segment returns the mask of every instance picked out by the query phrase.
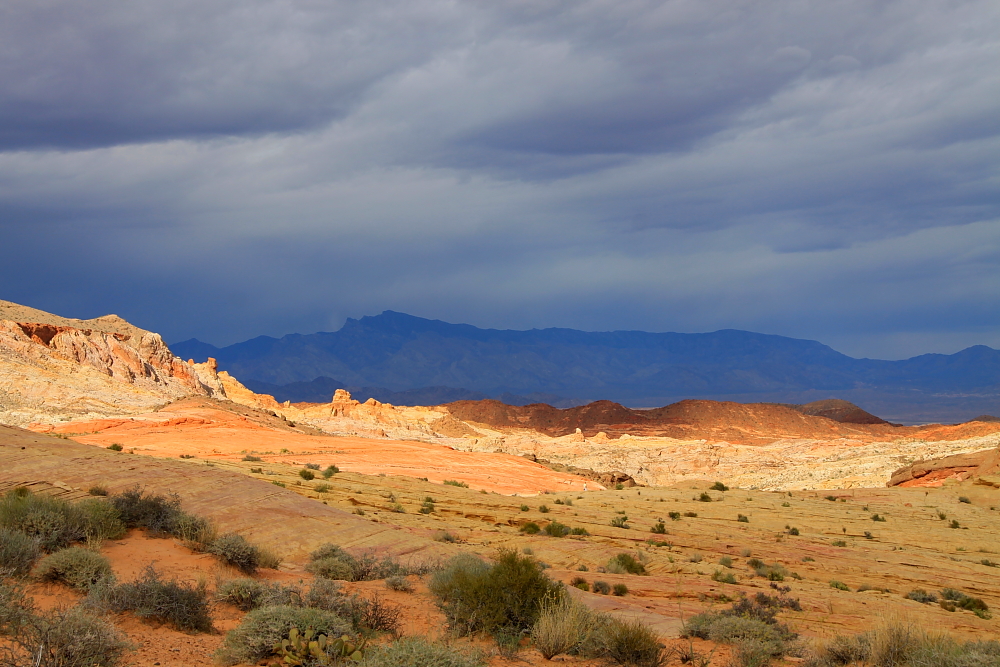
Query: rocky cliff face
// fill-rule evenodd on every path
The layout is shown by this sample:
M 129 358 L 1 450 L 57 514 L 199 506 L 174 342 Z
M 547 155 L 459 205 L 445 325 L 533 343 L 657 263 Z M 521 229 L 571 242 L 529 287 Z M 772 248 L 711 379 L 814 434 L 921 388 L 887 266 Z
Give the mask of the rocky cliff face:
M 214 360 L 200 364 L 186 362 L 174 356 L 158 334 L 142 330 L 113 315 L 91 320 L 71 320 L 0 301 L 0 422 L 16 425 L 38 422 L 50 423 L 88 416 L 117 415 L 146 411 L 185 395 L 225 397 L 225 391 L 217 376 Z

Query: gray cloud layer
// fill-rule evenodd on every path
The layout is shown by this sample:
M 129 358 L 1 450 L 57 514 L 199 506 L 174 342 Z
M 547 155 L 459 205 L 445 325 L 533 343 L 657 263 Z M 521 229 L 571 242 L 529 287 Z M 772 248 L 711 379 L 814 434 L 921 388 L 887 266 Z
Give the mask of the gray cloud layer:
M 485 326 L 702 331 L 730 327 L 816 338 L 849 353 L 893 358 L 984 343 L 1000 348 L 1000 37 L 1000 6 L 989 2 L 452 2 L 184 2 L 51 0 L 0 7 L 0 277 L 6 298 L 80 317 L 116 311 L 174 340 L 194 335 L 221 344 L 257 335 L 335 328 L 345 318 L 391 309 Z

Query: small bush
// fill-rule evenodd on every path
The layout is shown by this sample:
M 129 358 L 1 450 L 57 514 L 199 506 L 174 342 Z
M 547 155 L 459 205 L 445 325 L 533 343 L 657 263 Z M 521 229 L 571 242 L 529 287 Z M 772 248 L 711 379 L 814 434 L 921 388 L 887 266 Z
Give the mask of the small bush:
M 949 525 L 949 527 L 953 529 L 957 529 L 961 527 L 959 522 L 956 520 L 952 520 Z
M 737 580 L 734 574 L 730 572 L 726 573 L 720 570 L 715 570 L 711 577 L 715 581 L 722 583 L 732 584 L 736 584 Z
M 770 581 L 784 581 L 785 577 L 789 575 L 788 570 L 781 565 L 776 563 L 774 564 L 760 564 L 754 568 L 756 576 L 762 577 Z
M 656 534 L 667 534 L 667 529 L 666 531 L 665 523 L 661 522 L 658 522 L 651 527 L 650 532 Z
M 727 568 L 732 568 L 733 564 L 732 558 L 727 555 L 723 556 L 719 559 L 719 564 Z
M 690 511 L 687 511 L 683 513 L 684 518 L 685 517 L 694 518 L 698 516 L 698 514 L 694 512 Z
M 137 485 L 135 487 L 110 497 L 110 502 L 118 512 L 121 520 L 127 528 L 143 528 L 155 535 L 173 534 L 184 513 L 180 510 L 180 500 L 176 494 L 168 496 L 153 494 L 145 494 L 143 488 Z
M 590 536 L 589 532 L 583 527 L 573 527 L 570 532 L 571 535 L 582 536 Z
M 522 504 L 520 507 L 520 511 L 523 512 L 527 512 L 531 509 L 526 504 Z
M 446 568 L 436 573 L 430 582 L 430 589 L 453 629 L 462 635 L 481 631 L 494 634 L 500 631 L 517 632 L 529 630 L 537 621 L 543 600 L 558 600 L 562 594 L 561 586 L 548 579 L 539 563 L 512 550 L 501 550 L 494 564 L 488 564 L 475 557 L 464 555 L 452 559 Z
M 104 540 L 109 539 L 113 540 L 120 539 L 125 536 L 127 530 L 121 519 L 119 511 L 109 502 L 96 498 L 81 500 L 76 506 L 82 515 L 83 534 L 90 542 L 98 544 Z
M 352 632 L 349 623 L 336 614 L 319 609 L 284 606 L 271 606 L 249 612 L 238 627 L 227 633 L 222 646 L 216 654 L 216 658 L 222 665 L 230 666 L 242 663 L 253 664 L 272 655 L 273 646 L 286 637 L 292 628 L 297 628 L 301 633 L 311 627 L 317 634 L 325 634 L 331 637 L 339 637 Z
M 849 586 L 837 580 L 831 580 L 829 583 L 830 587 L 840 590 L 846 591 L 850 591 Z
M 247 454 L 243 457 L 242 461 L 249 462 L 261 462 L 262 458 L 260 457 Z
M 9 635 L 9 644 L 0 653 L 0 662 L 6 665 L 40 667 L 114 667 L 124 662 L 126 652 L 132 648 L 123 635 L 107 622 L 90 614 L 79 605 L 68 610 L 58 610 L 40 614 L 26 613 L 21 622 Z
M 309 563 L 306 567 L 307 571 L 317 576 L 332 580 L 354 581 L 353 568 L 350 561 L 337 557 L 327 557 L 315 560 Z
M 593 582 L 593 589 L 594 593 L 605 595 L 610 593 L 611 589 L 610 585 L 607 582 L 600 580 Z
M 574 652 L 590 640 L 596 628 L 596 615 L 585 606 L 565 596 L 562 600 L 545 604 L 532 630 L 532 638 L 536 647 L 546 659 L 550 660 L 558 654 Z
M 536 522 L 527 522 L 520 527 L 520 532 L 531 535 L 539 533 L 541 529 Z
M 71 543 L 84 539 L 85 517 L 78 507 L 65 500 L 48 496 L 32 494 L 26 487 L 18 487 L 4 495 L 0 500 L 0 527 L 19 531 L 37 540 L 40 548 L 49 553 L 68 547 Z
M 749 523 L 749 520 L 747 516 L 742 514 L 738 514 L 737 519 L 738 522 L 747 523 Z
M 429 514 L 435 511 L 435 506 L 434 502 L 430 501 L 424 501 L 420 507 L 419 512 L 423 514 Z
M 964 496 L 959 496 L 958 498 L 958 502 L 967 504 L 971 504 L 971 500 L 968 497 Z
M 4 572 L 11 576 L 22 577 L 28 574 L 40 554 L 40 548 L 37 540 L 20 531 L 0 527 L 0 578 Z
M 618 574 L 622 574 L 626 573 L 633 574 L 646 574 L 646 570 L 644 564 L 631 554 L 627 553 L 620 553 L 610 558 L 606 566 L 608 572 Z
M 871 519 L 876 522 L 885 522 L 886 518 L 876 513 L 872 515 Z
M 697 499 L 701 502 L 712 502 L 713 500 L 711 495 L 706 492 L 702 492 Z
M 434 541 L 449 543 L 454 543 L 458 542 L 458 538 L 453 534 L 448 531 L 438 531 L 434 536 Z
M 108 492 L 107 488 L 102 485 L 94 485 L 89 488 L 88 494 L 92 496 L 108 496 Z
M 941 592 L 942 601 L 948 601 L 953 602 L 956 607 L 972 611 L 985 618 L 988 618 L 988 606 L 982 599 L 969 596 L 957 590 L 949 588 L 945 588 Z
M 590 587 L 586 579 L 577 575 L 570 580 L 569 585 L 584 591 L 589 591 Z
M 846 541 L 842 540 L 833 540 L 831 543 L 832 546 L 839 547 L 846 547 L 847 545 Z
M 715 490 L 724 492 L 729 490 L 729 487 L 720 481 L 716 481 L 710 488 L 710 490 Z
M 653 630 L 637 619 L 624 621 L 613 617 L 599 627 L 597 642 L 603 654 L 618 664 L 639 667 L 658 667 L 664 663 L 664 657 L 659 638 Z
M 539 506 L 538 511 L 541 513 L 547 513 L 550 511 L 548 507 L 544 504 Z
M 677 511 L 671 511 L 667 513 L 669 517 L 672 521 L 678 521 L 681 517 L 681 513 Z
M 380 645 L 367 650 L 363 664 L 367 667 L 396 667 L 409 666 L 432 667 L 482 667 L 484 663 L 482 656 L 478 654 L 469 655 L 445 644 L 429 641 L 421 637 L 407 637 L 388 644 Z
M 102 555 L 81 547 L 70 547 L 47 556 L 37 565 L 34 575 L 43 581 L 52 581 L 62 583 L 76 589 L 86 591 L 105 579 L 113 579 L 114 576 L 108 559 Z
M 612 586 L 612 594 L 616 596 L 625 596 L 628 592 L 628 588 L 626 584 L 621 583 L 617 583 Z
M 463 488 L 469 488 L 469 485 L 465 482 L 454 480 L 444 480 L 442 484 Z
M 938 597 L 934 593 L 930 593 L 923 589 L 913 589 L 904 596 L 905 598 L 919 602 L 923 604 L 937 603 Z
M 414 591 L 414 587 L 407 577 L 400 575 L 394 575 L 385 579 L 386 587 L 394 591 L 410 593 Z
M 544 529 L 545 533 L 553 537 L 563 537 L 569 534 L 571 529 L 567 526 L 557 521 L 551 521 Z
M 801 534 L 800 533 L 799 529 L 795 527 L 791 527 L 788 531 L 788 534 L 792 536 L 798 536 Z
M 307 469 L 311 470 L 316 471 L 320 470 L 320 464 L 316 463 L 307 463 L 303 465 Z
M 240 578 L 224 582 L 217 588 L 216 599 L 234 606 L 244 611 L 248 611 L 266 606 L 283 605 L 299 605 L 302 601 L 302 591 L 296 586 L 285 586 L 249 578 Z
M 298 474 L 303 480 L 308 481 L 315 479 L 315 473 L 311 470 L 307 468 L 303 468 L 298 471 Z
M 123 450 L 123 446 L 119 443 L 113 443 L 105 448 L 109 450 L 119 452 Z
M 211 632 L 212 622 L 208 608 L 207 592 L 204 586 L 194 586 L 174 580 L 163 580 L 151 565 L 146 567 L 142 575 L 134 581 L 115 586 L 107 583 L 98 586 L 92 591 L 90 602 L 96 606 L 116 612 L 132 612 L 138 617 L 166 623 L 182 631 Z
M 254 574 L 261 564 L 260 550 L 255 546 L 247 541 L 244 537 L 236 533 L 229 533 L 219 537 L 209 545 L 208 551 L 215 555 L 228 564 L 233 566 L 248 574 Z
M 330 465 L 325 469 L 323 470 L 322 475 L 325 479 L 329 479 L 335 474 L 340 472 L 340 469 L 335 465 Z
M 626 529 L 630 527 L 627 522 L 627 516 L 615 516 L 610 522 L 610 526 L 619 528 Z

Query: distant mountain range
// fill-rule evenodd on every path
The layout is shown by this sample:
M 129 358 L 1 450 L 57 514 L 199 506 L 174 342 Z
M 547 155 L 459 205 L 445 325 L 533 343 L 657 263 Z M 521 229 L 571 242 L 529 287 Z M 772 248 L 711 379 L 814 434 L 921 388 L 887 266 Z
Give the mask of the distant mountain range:
M 686 398 L 803 403 L 829 398 L 846 398 L 885 418 L 908 422 L 968 419 L 979 413 L 996 413 L 1000 404 L 1000 351 L 977 345 L 951 355 L 927 354 L 900 361 L 854 359 L 818 342 L 735 330 L 690 334 L 629 331 L 589 332 L 558 328 L 524 331 L 483 329 L 386 311 L 380 315 L 348 320 L 339 331 L 288 335 L 278 339 L 264 336 L 221 348 L 193 339 L 169 346 L 177 356 L 203 361 L 210 356 L 254 391 L 273 394 L 278 400 L 327 401 L 335 388 L 347 388 L 363 400 L 367 395 L 396 404 L 435 404 L 465 399 L 498 398 L 512 405 L 543 401 L 563 408 L 605 398 L 635 407 L 658 406 Z

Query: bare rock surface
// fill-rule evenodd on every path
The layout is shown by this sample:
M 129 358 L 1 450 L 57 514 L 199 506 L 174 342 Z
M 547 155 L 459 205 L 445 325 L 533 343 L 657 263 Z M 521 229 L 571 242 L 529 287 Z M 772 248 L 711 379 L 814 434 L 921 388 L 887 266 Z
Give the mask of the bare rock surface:
M 21 485 L 50 484 L 83 494 L 92 485 L 101 484 L 114 494 L 138 484 L 155 493 L 177 493 L 186 511 L 211 518 L 222 532 L 239 532 L 254 541 L 273 547 L 283 557 L 302 562 L 309 552 L 333 539 L 346 548 L 357 550 L 371 549 L 397 555 L 440 555 L 449 552 L 447 546 L 434 542 L 426 535 L 371 522 L 342 510 L 305 499 L 293 492 L 266 482 L 201 464 L 123 453 L 11 427 L 0 426 L 0 489 Z

